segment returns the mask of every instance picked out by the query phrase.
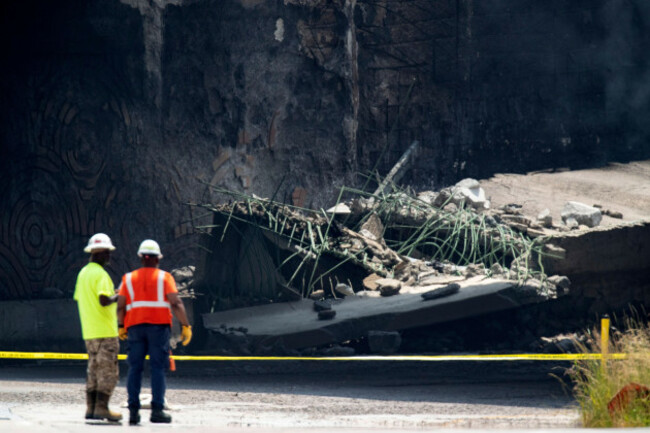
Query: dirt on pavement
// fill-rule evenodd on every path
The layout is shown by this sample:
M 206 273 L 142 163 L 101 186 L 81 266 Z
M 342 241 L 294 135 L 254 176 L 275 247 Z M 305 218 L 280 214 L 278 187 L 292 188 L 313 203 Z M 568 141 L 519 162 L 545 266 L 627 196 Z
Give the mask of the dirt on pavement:
M 510 203 L 520 204 L 524 215 L 535 217 L 546 208 L 550 210 L 554 224 L 561 224 L 561 211 L 566 201 L 576 201 L 592 206 L 597 204 L 608 210 L 621 212 L 624 218 L 618 219 L 604 215 L 601 225 L 614 225 L 624 221 L 633 221 L 650 218 L 650 160 L 625 163 L 612 163 L 604 167 L 581 170 L 556 170 L 552 172 L 534 172 L 522 175 L 518 174 L 498 174 L 491 178 L 479 181 L 491 203 L 491 207 L 495 209 Z

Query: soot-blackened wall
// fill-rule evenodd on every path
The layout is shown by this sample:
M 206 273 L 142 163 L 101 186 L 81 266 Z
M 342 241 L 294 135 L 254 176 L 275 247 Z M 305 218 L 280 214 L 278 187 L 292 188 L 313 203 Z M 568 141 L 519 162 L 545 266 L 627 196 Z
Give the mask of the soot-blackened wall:
M 468 176 L 481 178 L 497 172 L 565 166 L 580 167 L 649 156 L 647 115 L 650 101 L 647 52 L 650 9 L 642 0 L 622 0 L 522 2 L 511 0 L 67 0 L 63 2 L 30 0 L 2 3 L 0 32 L 5 60 L 0 67 L 0 171 L 0 300 L 72 295 L 76 273 L 87 258 L 81 251 L 91 233 L 108 232 L 118 247 L 109 271 L 114 278 L 138 264 L 135 251 L 141 239 L 152 237 L 162 243 L 165 269 L 200 262 L 185 203 L 218 200 L 214 188 L 233 189 L 307 206 L 328 206 L 336 197 L 338 186 L 361 184 L 361 174 L 375 170 L 384 175 L 415 138 L 423 144 L 407 180 L 419 187 L 442 186 Z
M 496 172 L 518 172 L 555 167 L 577 168 L 598 165 L 614 160 L 621 161 L 646 158 L 650 155 L 650 128 L 644 120 L 650 108 L 648 60 L 644 53 L 650 46 L 648 31 L 650 6 L 641 1 L 574 1 L 520 2 L 507 0 L 387 1 L 360 1 L 355 13 L 359 47 L 359 70 L 363 71 L 359 128 L 359 161 L 363 168 L 374 168 L 378 155 L 385 155 L 379 165 L 386 171 L 415 138 L 424 144 L 410 179 L 414 184 L 438 186 L 465 177 L 485 178 Z

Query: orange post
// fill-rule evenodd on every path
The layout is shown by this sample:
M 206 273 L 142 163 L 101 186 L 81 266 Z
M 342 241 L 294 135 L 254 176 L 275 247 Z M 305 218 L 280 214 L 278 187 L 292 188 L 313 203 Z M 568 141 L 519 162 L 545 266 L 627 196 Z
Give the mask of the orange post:
M 173 357 L 172 353 L 170 350 L 169 363 L 169 367 L 170 371 L 175 371 L 176 369 L 175 361 Z

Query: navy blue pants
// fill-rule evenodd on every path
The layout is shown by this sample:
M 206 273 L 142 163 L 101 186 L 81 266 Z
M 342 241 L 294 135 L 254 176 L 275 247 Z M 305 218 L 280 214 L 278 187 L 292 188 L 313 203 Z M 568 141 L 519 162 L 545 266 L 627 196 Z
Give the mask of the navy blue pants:
M 148 353 L 150 359 L 151 382 L 152 396 L 152 409 L 163 409 L 165 400 L 166 382 L 165 375 L 169 365 L 170 344 L 169 343 L 171 330 L 169 325 L 139 324 L 128 328 L 128 354 L 127 359 L 129 367 L 127 382 L 128 402 L 130 409 L 140 409 L 139 395 L 141 390 L 142 380 L 145 358 Z

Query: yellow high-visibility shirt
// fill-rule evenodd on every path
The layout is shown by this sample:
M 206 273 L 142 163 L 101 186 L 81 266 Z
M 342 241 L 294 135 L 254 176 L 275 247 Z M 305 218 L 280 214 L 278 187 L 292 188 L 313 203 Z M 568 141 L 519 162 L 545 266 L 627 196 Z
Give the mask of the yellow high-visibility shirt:
M 74 295 L 74 300 L 77 301 L 82 330 L 83 339 L 109 338 L 118 336 L 117 317 L 117 303 L 112 303 L 107 306 L 102 306 L 99 301 L 99 295 L 105 295 L 109 297 L 115 294 L 113 283 L 109 275 L 102 266 L 93 262 L 89 262 L 78 274 Z

